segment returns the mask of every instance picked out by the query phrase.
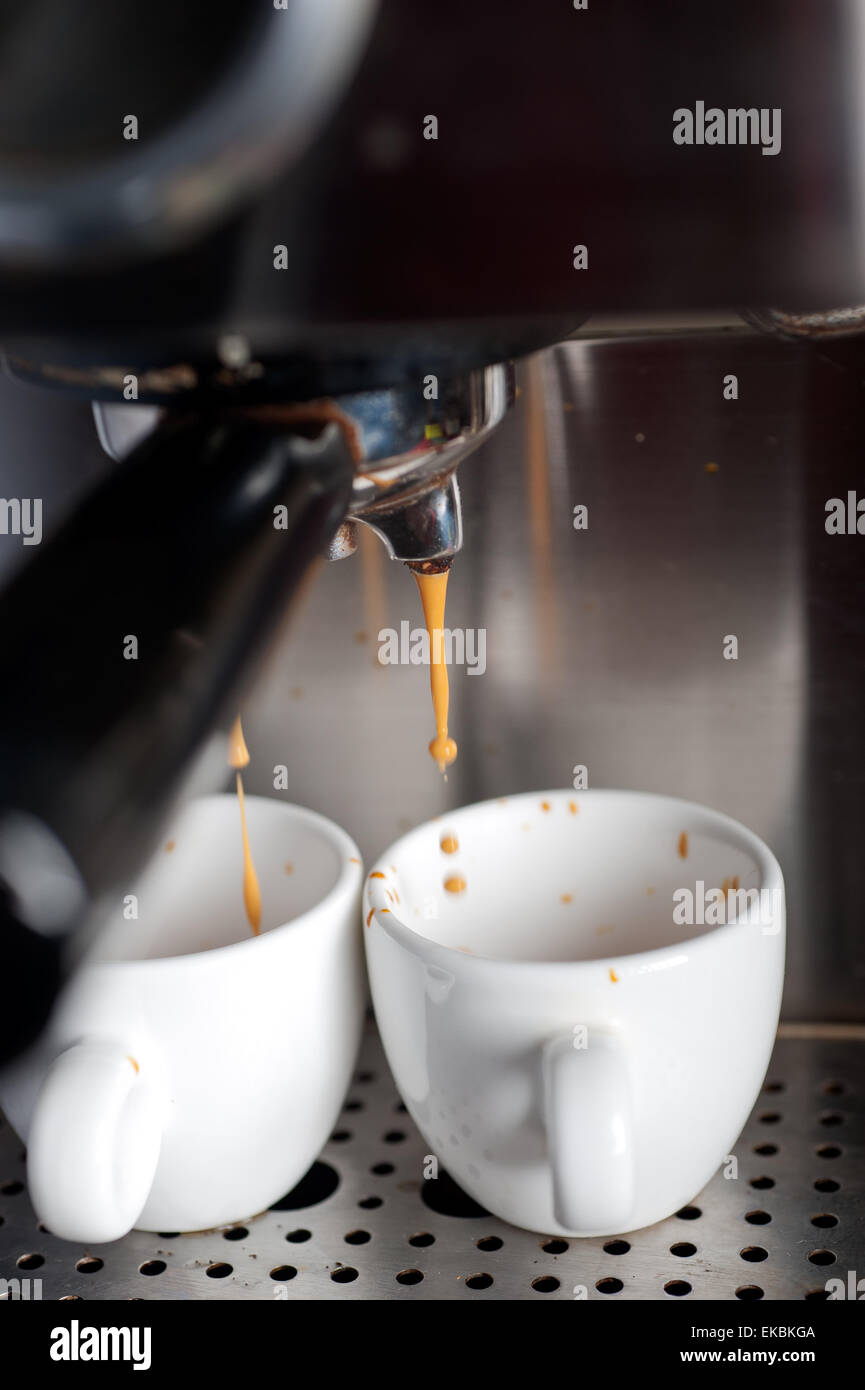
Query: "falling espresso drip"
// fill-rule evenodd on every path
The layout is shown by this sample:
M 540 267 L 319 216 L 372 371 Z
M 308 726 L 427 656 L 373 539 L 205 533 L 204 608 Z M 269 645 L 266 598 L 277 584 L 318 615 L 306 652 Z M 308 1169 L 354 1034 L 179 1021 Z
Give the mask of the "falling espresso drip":
M 241 820 L 244 863 L 243 890 L 244 903 L 247 917 L 254 934 L 258 935 L 261 918 L 261 897 L 259 883 L 250 852 L 241 769 L 249 765 L 250 757 L 243 734 L 240 718 L 238 717 L 230 733 L 228 748 L 228 764 L 236 770 L 236 784 Z
M 448 736 L 449 683 L 444 648 L 444 622 L 447 584 L 449 571 L 447 567 L 434 570 L 435 562 L 431 562 L 428 569 L 410 566 L 417 582 L 429 638 L 430 656 L 430 682 L 436 729 L 436 735 L 429 745 L 429 751 L 442 773 L 456 759 L 458 749 L 455 741 Z

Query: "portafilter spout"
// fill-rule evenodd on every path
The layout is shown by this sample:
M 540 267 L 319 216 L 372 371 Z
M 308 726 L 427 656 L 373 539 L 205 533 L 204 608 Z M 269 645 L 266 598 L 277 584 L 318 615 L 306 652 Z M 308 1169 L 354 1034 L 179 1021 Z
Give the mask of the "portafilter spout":
M 369 391 L 309 402 L 253 402 L 245 407 L 250 417 L 296 430 L 321 426 L 327 419 L 340 424 L 354 461 L 354 479 L 347 514 L 328 548 L 329 558 L 343 559 L 356 549 L 356 522 L 364 523 L 380 537 L 391 558 L 409 563 L 452 558 L 462 546 L 460 495 L 454 469 L 491 434 L 515 399 L 513 364 L 505 363 L 478 368 L 446 380 L 419 374 L 417 384 Z M 115 458 L 122 458 L 153 429 L 161 414 L 157 405 L 95 404 L 98 433 L 105 449 Z
M 378 534 L 391 558 L 409 563 L 452 559 L 462 545 L 462 523 L 459 488 L 455 474 L 456 466 L 486 439 L 503 418 L 515 397 L 513 365 L 507 362 L 477 369 L 440 385 L 434 378 L 425 378 L 422 392 L 403 387 L 340 399 L 340 407 L 355 424 L 364 461 L 355 475 L 347 525 L 357 520 Z M 331 558 L 341 558 L 353 549 L 351 532 L 342 527 L 330 549 Z

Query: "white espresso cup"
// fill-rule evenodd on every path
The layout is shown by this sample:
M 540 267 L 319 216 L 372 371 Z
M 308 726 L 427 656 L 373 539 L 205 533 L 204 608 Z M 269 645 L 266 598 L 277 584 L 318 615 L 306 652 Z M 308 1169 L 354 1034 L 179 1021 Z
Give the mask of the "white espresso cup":
M 596 790 L 524 794 L 465 808 L 422 825 L 387 850 L 365 881 L 365 940 L 374 1006 L 387 1057 L 403 1100 L 435 1158 L 477 1202 L 505 1221 L 537 1232 L 596 1237 L 633 1230 L 665 1218 L 695 1197 L 732 1149 L 759 1091 L 772 1050 L 782 991 L 785 915 L 783 881 L 777 860 L 757 836 L 725 815 L 687 801 L 636 792 Z
M 53 1234 L 90 1245 L 120 1238 L 132 1227 L 160 1231 L 188 1231 L 224 1225 L 258 1213 L 290 1190 L 309 1168 L 330 1133 L 343 1101 L 357 1052 L 365 1002 L 359 911 L 362 870 L 358 849 L 346 833 L 318 814 L 270 799 L 247 797 L 248 832 L 263 899 L 260 935 L 253 936 L 243 909 L 241 824 L 236 796 L 219 795 L 192 801 L 179 812 L 160 850 L 100 938 L 95 954 L 68 986 L 39 1044 L 2 1075 L 0 1100 L 11 1123 L 27 1144 L 28 1185 L 37 1215 Z

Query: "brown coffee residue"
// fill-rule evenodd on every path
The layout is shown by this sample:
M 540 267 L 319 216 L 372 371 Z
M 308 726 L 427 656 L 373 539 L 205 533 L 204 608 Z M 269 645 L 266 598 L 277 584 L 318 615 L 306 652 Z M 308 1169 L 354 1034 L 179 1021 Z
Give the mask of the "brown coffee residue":
M 262 908 L 260 886 L 253 862 L 250 849 L 241 769 L 249 765 L 250 758 L 239 716 L 233 725 L 229 736 L 227 760 L 230 766 L 236 770 L 236 787 L 240 811 L 244 863 L 243 884 L 243 898 L 247 918 L 254 934 L 259 934 Z
M 687 832 L 683 831 L 678 840 L 678 850 L 679 856 L 683 859 L 687 858 L 689 849 Z
M 558 622 L 561 586 L 561 576 L 555 561 L 556 548 L 553 543 L 555 532 L 547 419 L 546 391 L 540 359 L 536 356 L 528 359 L 525 367 L 526 399 L 524 414 L 525 435 L 523 452 L 531 546 L 531 584 L 529 590 L 533 600 L 533 626 L 536 645 L 533 660 L 534 669 L 545 672 L 553 685 L 560 667 L 562 646 Z
M 256 405 L 248 409 L 246 413 L 255 418 L 296 430 L 298 426 L 311 426 L 321 433 L 328 424 L 335 423 L 341 430 L 347 450 L 359 471 L 365 460 L 363 445 L 358 424 L 331 398 L 320 398 L 312 401 L 296 403 Z
M 440 848 L 442 852 L 448 855 L 456 853 L 459 848 L 459 843 L 456 835 L 446 834 L 440 838 Z
M 460 875 L 454 875 L 444 880 L 444 887 L 447 892 L 454 894 L 459 894 L 465 891 L 467 886 L 465 878 Z
M 164 848 L 165 853 L 169 853 L 173 852 L 176 846 L 176 842 L 174 840 L 170 840 L 165 843 Z

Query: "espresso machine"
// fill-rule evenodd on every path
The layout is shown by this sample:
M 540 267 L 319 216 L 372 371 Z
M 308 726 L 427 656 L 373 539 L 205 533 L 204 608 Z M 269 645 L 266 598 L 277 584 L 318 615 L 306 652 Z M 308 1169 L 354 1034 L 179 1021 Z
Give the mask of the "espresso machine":
M 788 885 L 791 945 L 784 1014 L 791 1094 L 815 1132 L 809 1191 L 834 1180 L 818 1151 L 850 1093 L 851 1046 L 862 1047 L 865 958 L 860 922 L 864 567 L 857 534 L 829 535 L 826 502 L 855 492 L 861 471 L 865 264 L 861 72 L 865 18 L 856 0 L 725 5 L 514 5 L 308 0 L 238 6 L 90 4 L 45 0 L 0 14 L 0 306 L 5 498 L 41 499 L 46 534 L 30 548 L 9 522 L 1 541 L 0 929 L 10 981 L 0 1014 L 0 1064 L 32 1044 L 98 927 L 102 902 L 144 864 L 174 798 L 224 776 L 207 752 L 242 704 L 255 752 L 248 789 L 268 793 L 274 764 L 289 767 L 292 799 L 344 821 L 369 856 L 409 826 L 459 803 L 589 776 L 590 784 L 675 792 L 740 816 L 777 849 Z M 374 655 L 379 631 L 418 617 L 407 566 L 452 564 L 449 618 L 488 635 L 488 670 L 476 681 L 454 674 L 453 722 L 461 753 L 445 784 L 426 757 L 427 693 L 417 670 L 382 667 Z M 783 113 L 778 153 L 752 145 L 681 146 L 673 140 L 674 111 L 699 101 Z M 754 1183 L 765 1174 L 777 1119 L 753 1119 Z M 815 1271 L 783 1269 L 783 1296 L 806 1296 Z M 482 1220 L 455 1191 L 439 1216 Z M 738 634 L 741 660 L 719 659 L 725 635 Z M 852 1258 L 862 1215 L 841 1228 Z

